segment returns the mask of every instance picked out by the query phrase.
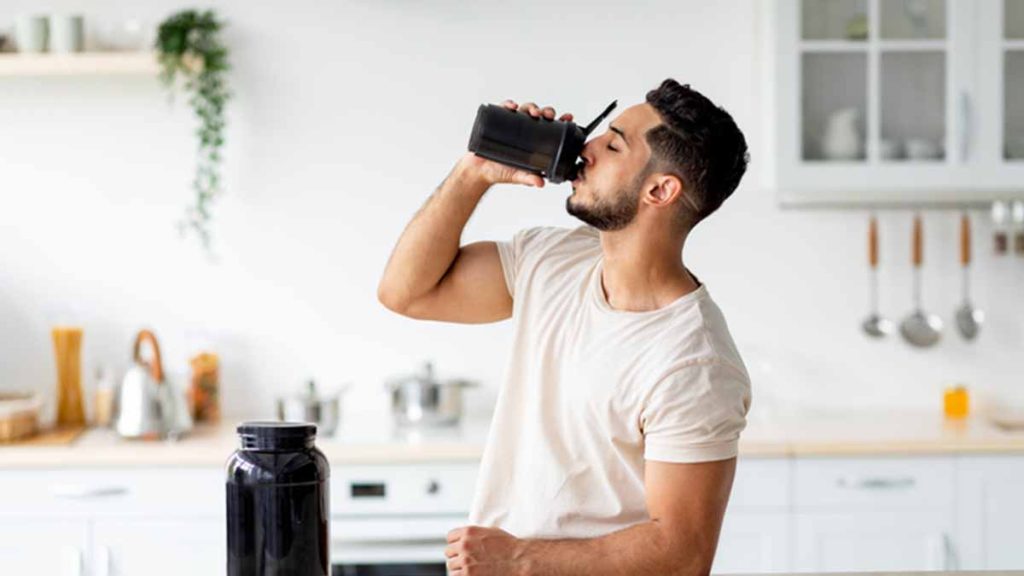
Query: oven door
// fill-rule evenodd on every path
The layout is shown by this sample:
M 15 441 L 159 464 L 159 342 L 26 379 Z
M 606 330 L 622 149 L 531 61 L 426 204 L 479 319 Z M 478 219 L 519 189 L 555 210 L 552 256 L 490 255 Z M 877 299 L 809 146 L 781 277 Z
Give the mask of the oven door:
M 461 516 L 374 517 L 333 519 L 331 525 L 331 552 L 332 576 L 446 576 L 445 552 L 447 531 L 467 524 L 466 517 Z

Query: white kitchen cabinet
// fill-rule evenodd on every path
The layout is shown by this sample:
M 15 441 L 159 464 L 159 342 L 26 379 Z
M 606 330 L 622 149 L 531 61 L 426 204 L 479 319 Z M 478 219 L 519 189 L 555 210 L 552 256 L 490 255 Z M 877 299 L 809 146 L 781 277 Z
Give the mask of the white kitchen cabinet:
M 958 537 L 962 550 L 963 569 L 971 570 L 1019 570 L 1024 569 L 1024 482 L 1024 458 L 1017 456 L 991 456 L 987 457 L 961 457 L 958 463 Z
M 790 515 L 787 511 L 764 512 L 748 511 L 728 512 L 723 525 L 712 573 L 720 574 L 745 574 L 779 572 L 787 572 L 791 570 L 791 551 L 792 547 Z
M 956 570 L 952 516 L 945 511 L 915 510 L 895 510 L 875 511 L 868 508 L 854 511 L 825 513 L 797 513 L 795 520 L 796 530 L 796 555 L 795 570 L 801 572 L 851 572 Z
M 175 576 L 185 574 L 222 574 L 226 565 L 226 529 L 223 516 L 214 518 L 137 520 L 99 519 L 93 524 L 90 565 L 92 569 L 89 574 L 93 576 L 129 576 L 143 574 L 154 576 Z
M 818 571 L 969 569 L 1024 569 L 1024 543 L 1019 519 L 1024 518 L 1024 456 L 991 456 L 762 458 L 741 457 L 713 568 L 714 573 Z M 107 576 L 142 574 L 210 574 L 224 571 L 225 547 L 223 471 L 213 467 L 190 469 L 147 468 L 127 469 L 19 469 L 0 472 L 0 574 L 41 574 Z M 465 520 L 476 472 L 474 464 L 420 464 L 411 465 L 339 466 L 332 477 L 332 549 L 337 558 L 377 559 L 373 554 L 395 554 L 391 549 L 369 549 L 362 541 L 395 531 L 393 518 L 416 514 L 402 528 L 419 549 L 401 548 L 412 555 L 444 547 L 434 536 Z M 352 489 L 385 482 L 397 491 L 382 493 L 374 512 L 385 511 L 378 520 L 368 520 L 369 504 L 354 494 L 378 494 L 373 490 Z M 401 507 L 399 500 L 422 502 L 417 506 Z
M 791 552 L 792 546 L 790 521 L 792 472 L 789 459 L 762 459 L 741 457 L 738 461 L 737 470 L 729 505 L 726 513 L 712 570 L 715 573 L 753 573 L 790 571 L 791 566 Z
M 0 574 L 42 574 L 64 576 L 80 576 L 86 574 L 86 558 L 88 543 L 88 523 L 74 518 L 42 519 L 2 515 L 0 519 Z
M 795 570 L 815 572 L 955 570 L 958 566 L 955 518 L 956 471 L 953 457 L 935 457 L 931 458 L 799 458 L 794 461 L 794 480 Z
M 1024 33 L 1024 11 L 1019 0 L 774 0 L 764 8 L 765 99 L 767 186 L 776 190 L 784 206 L 834 205 L 851 206 L 988 202 L 997 199 L 1024 197 Z
M 68 469 L 35 469 L 7 470 L 0 474 L 0 574 L 46 574 L 100 576 L 147 574 L 218 574 L 224 570 L 226 537 L 224 518 L 225 505 L 223 471 L 212 468 L 182 469 L 111 469 L 82 470 Z

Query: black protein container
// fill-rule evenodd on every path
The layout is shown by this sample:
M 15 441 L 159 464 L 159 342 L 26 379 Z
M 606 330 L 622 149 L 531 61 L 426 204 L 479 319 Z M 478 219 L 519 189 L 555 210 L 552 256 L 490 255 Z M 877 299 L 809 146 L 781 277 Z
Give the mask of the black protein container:
M 588 136 L 615 107 L 617 102 L 612 102 L 595 120 L 585 127 L 581 127 L 572 122 L 541 119 L 497 105 L 481 105 L 478 110 L 468 145 L 469 150 L 479 156 L 540 175 L 555 184 L 576 178 L 579 167 L 578 160 Z
M 242 446 L 232 454 L 227 464 L 227 575 L 232 576 L 328 576 L 330 571 L 329 554 L 329 467 L 326 457 L 315 446 L 316 426 L 312 424 L 279 422 L 248 422 L 237 426 Z

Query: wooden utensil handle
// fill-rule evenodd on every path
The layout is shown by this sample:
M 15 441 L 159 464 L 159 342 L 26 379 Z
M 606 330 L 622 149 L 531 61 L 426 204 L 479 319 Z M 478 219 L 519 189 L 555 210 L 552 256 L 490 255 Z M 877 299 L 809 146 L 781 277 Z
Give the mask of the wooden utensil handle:
M 920 215 L 915 215 L 913 226 L 913 264 L 917 267 L 921 266 L 923 262 L 923 227 L 921 217 Z
M 153 351 L 154 356 L 153 363 L 149 365 L 152 376 L 158 382 L 163 382 L 164 376 L 160 352 L 158 343 L 154 334 L 149 330 L 141 330 L 137 336 L 134 344 L 133 357 L 135 361 L 141 364 L 143 363 L 140 354 L 141 348 L 141 344 L 145 341 L 149 343 Z
M 960 236 L 960 248 L 961 264 L 964 266 L 969 266 L 971 259 L 971 235 L 970 220 L 968 214 L 964 213 L 961 217 Z
M 877 268 L 878 264 L 878 239 L 877 220 L 875 216 L 871 216 L 869 223 L 869 264 L 872 269 Z

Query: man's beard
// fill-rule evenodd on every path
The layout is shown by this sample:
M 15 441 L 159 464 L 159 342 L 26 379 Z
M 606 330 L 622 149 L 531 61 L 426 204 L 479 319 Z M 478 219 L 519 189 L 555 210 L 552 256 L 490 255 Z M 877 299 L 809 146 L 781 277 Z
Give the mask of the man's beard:
M 643 178 L 638 177 L 634 179 L 629 189 L 620 191 L 611 202 L 599 200 L 592 206 L 587 206 L 572 203 L 572 194 L 566 200 L 566 209 L 568 213 L 589 225 L 601 231 L 614 231 L 623 229 L 633 221 L 638 212 L 638 200 Z

